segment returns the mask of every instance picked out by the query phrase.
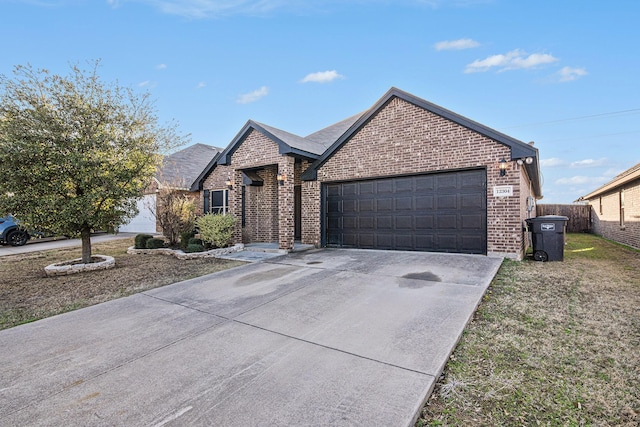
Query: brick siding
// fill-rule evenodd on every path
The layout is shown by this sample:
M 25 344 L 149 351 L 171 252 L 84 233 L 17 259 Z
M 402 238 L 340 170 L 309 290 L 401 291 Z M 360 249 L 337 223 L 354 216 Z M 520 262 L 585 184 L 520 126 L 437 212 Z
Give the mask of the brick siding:
M 588 201 L 592 208 L 592 215 L 593 229 L 594 233 L 614 241 L 636 248 L 640 248 L 640 180 L 635 180 L 612 191 L 605 193 L 600 196 Z M 620 204 L 620 191 L 624 188 L 624 225 L 621 225 Z
M 383 108 L 331 157 L 318 169 L 318 181 L 326 182 L 460 169 L 465 168 L 487 168 L 487 236 L 488 254 L 520 259 L 523 255 L 524 237 L 522 226 L 525 216 L 521 208 L 521 200 L 529 194 L 529 187 L 515 162 L 507 162 L 507 176 L 499 177 L 499 159 L 510 159 L 509 148 L 477 133 L 398 98 L 394 98 Z M 306 243 L 320 241 L 320 185 L 307 182 L 303 189 L 303 198 L 307 199 L 303 207 L 303 237 Z M 513 186 L 513 197 L 493 197 L 493 186 L 509 185 Z M 305 220 L 305 211 L 315 216 Z M 526 195 L 522 194 L 521 187 L 526 191 Z

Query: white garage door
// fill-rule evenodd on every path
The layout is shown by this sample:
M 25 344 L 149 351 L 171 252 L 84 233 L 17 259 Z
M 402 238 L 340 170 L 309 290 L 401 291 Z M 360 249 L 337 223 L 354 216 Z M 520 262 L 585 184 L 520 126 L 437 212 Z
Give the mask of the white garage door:
M 152 211 L 153 209 L 155 212 L 156 194 L 142 196 L 144 197 L 136 202 L 139 213 L 136 217 L 133 218 L 129 224 L 124 225 L 119 228 L 119 232 L 144 233 L 156 233 L 156 219 Z

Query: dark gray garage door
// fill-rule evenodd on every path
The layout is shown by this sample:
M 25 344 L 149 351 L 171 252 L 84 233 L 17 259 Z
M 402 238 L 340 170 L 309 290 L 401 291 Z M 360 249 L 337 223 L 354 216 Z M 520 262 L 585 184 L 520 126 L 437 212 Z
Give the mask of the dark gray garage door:
M 427 251 L 486 254 L 487 241 L 486 172 L 484 169 L 441 173 L 328 184 L 323 186 L 325 222 L 325 245 L 333 247 Z

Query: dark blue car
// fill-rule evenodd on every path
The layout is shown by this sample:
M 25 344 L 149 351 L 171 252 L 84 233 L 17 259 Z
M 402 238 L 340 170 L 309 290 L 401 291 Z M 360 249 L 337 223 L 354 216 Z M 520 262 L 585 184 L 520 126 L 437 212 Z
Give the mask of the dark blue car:
M 11 215 L 6 217 L 0 217 L 0 244 L 6 245 L 7 244 L 14 246 L 22 246 L 29 240 L 30 236 L 28 232 L 19 226 Z

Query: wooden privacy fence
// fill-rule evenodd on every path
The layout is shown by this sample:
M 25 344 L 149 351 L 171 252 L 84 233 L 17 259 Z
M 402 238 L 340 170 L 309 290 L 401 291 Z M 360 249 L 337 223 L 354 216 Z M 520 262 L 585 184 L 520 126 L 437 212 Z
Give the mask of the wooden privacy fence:
M 567 225 L 567 232 L 587 232 L 591 231 L 591 205 L 563 204 L 538 204 L 536 208 L 537 216 L 550 215 L 558 215 L 565 216 L 569 218 Z

